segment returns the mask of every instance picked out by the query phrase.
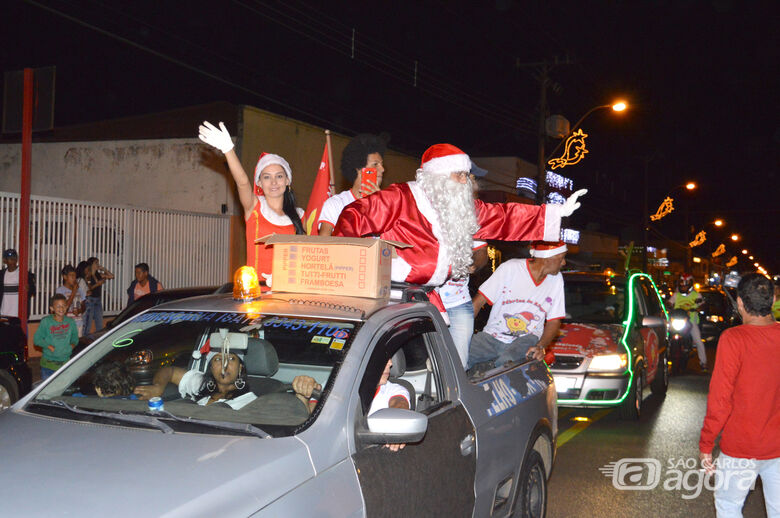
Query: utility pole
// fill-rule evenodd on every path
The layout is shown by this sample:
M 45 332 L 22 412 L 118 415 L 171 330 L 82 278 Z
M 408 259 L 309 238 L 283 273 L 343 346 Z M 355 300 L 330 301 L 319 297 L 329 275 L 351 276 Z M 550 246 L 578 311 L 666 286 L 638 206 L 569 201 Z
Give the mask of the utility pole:
M 546 197 L 546 157 L 545 153 L 546 129 L 546 121 L 548 108 L 547 103 L 547 87 L 551 88 L 558 94 L 561 90 L 561 85 L 550 80 L 549 73 L 556 65 L 568 65 L 573 63 L 568 56 L 562 59 L 556 56 L 552 61 L 547 61 L 531 63 L 516 63 L 516 68 L 529 67 L 535 67 L 538 71 L 534 77 L 539 82 L 540 90 L 539 106 L 538 139 L 537 176 L 537 203 L 544 204 Z
M 547 96 L 546 94 L 549 81 L 549 74 L 550 66 L 547 64 L 543 64 L 538 79 L 540 87 L 539 110 L 538 137 L 537 181 L 537 203 L 541 205 L 545 202 L 546 196 L 546 173 L 545 154 L 547 103 Z

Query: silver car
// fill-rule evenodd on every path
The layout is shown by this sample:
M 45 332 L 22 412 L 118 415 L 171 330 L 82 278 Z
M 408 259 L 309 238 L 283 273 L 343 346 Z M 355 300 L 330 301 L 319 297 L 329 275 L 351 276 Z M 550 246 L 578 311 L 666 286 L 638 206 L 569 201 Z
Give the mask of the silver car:
M 90 516 L 248 517 L 315 516 L 545 516 L 546 484 L 554 461 L 557 430 L 556 394 L 546 365 L 532 361 L 497 370 L 478 380 L 467 379 L 446 326 L 435 308 L 427 302 L 404 301 L 405 293 L 393 301 L 276 293 L 246 303 L 225 295 L 199 297 L 156 306 L 111 330 L 0 417 L 3 515 L 24 517 L 61 515 Z M 175 385 L 169 385 L 162 396 L 162 409 L 128 396 L 98 397 L 93 385 L 95 369 L 108 361 L 126 365 L 138 386 L 149 385 L 160 368 L 173 366 L 203 373 L 212 354 L 228 349 L 243 359 L 254 400 L 237 410 L 221 403 L 202 406 L 182 397 Z M 389 358 L 395 359 L 391 381 L 405 385 L 410 392 L 411 410 L 387 408 L 366 416 Z M 323 388 L 313 412 L 291 391 L 290 383 L 298 375 L 312 376 Z M 406 444 L 399 452 L 383 445 Z

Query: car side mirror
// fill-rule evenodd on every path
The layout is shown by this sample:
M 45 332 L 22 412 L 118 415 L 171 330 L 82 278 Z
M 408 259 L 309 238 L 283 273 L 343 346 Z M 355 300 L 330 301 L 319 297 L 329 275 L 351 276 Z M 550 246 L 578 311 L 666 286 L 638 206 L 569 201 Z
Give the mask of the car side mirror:
M 358 440 L 367 444 L 392 444 L 420 442 L 427 432 L 428 419 L 426 415 L 410 410 L 395 408 L 386 408 L 377 411 L 366 419 L 366 426 L 357 431 Z
M 643 317 L 642 322 L 642 327 L 658 327 L 665 326 L 666 322 L 661 317 L 648 315 Z

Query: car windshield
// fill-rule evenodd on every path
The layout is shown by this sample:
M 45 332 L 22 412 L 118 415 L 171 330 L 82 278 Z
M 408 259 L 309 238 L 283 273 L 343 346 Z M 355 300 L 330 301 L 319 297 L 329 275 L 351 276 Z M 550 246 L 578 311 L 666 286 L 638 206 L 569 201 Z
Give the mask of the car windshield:
M 28 410 L 53 413 L 57 406 L 64 408 L 55 415 L 90 420 L 113 413 L 161 416 L 150 412 L 148 401 L 136 399 L 127 388 L 128 383 L 135 386 L 135 393 L 158 385 L 163 372 L 178 372 L 181 379 L 178 384 L 167 383 L 161 396 L 165 414 L 171 427 L 186 427 L 189 432 L 196 422 L 222 422 L 252 425 L 273 436 L 291 435 L 310 419 L 308 408 L 291 390 L 291 383 L 297 375 L 308 375 L 323 387 L 319 405 L 327 398 L 330 387 L 360 323 L 330 319 L 304 318 L 231 312 L 201 312 L 151 311 L 137 316 L 107 333 L 75 362 L 57 373 L 55 378 L 28 404 Z M 244 381 L 232 382 L 230 398 L 214 401 L 210 397 L 216 377 L 229 376 L 231 372 L 244 372 Z M 123 372 L 127 383 L 110 385 L 117 388 L 99 390 L 101 385 L 107 386 L 104 378 L 113 368 L 115 381 Z M 204 426 L 204 432 L 214 433 L 213 429 Z M 230 367 L 229 362 L 235 362 L 241 367 Z M 77 414 L 76 410 L 95 411 Z
M 603 323 L 619 323 L 624 319 L 625 307 L 625 286 L 623 282 L 613 278 L 597 279 L 580 279 L 568 277 L 564 277 L 565 304 L 566 310 L 566 319 L 578 322 Z

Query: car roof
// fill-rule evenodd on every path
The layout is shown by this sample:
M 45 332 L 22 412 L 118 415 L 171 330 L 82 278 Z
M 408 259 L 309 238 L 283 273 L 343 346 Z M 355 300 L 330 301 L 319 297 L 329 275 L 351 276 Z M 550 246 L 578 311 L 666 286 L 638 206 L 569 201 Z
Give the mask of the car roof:
M 269 292 L 251 301 L 234 300 L 231 294 L 207 295 L 168 302 L 152 307 L 151 311 L 164 310 L 183 311 L 242 312 L 300 317 L 327 318 L 360 321 L 364 320 L 377 311 L 389 305 L 397 304 L 401 300 L 375 299 L 343 296 Z

